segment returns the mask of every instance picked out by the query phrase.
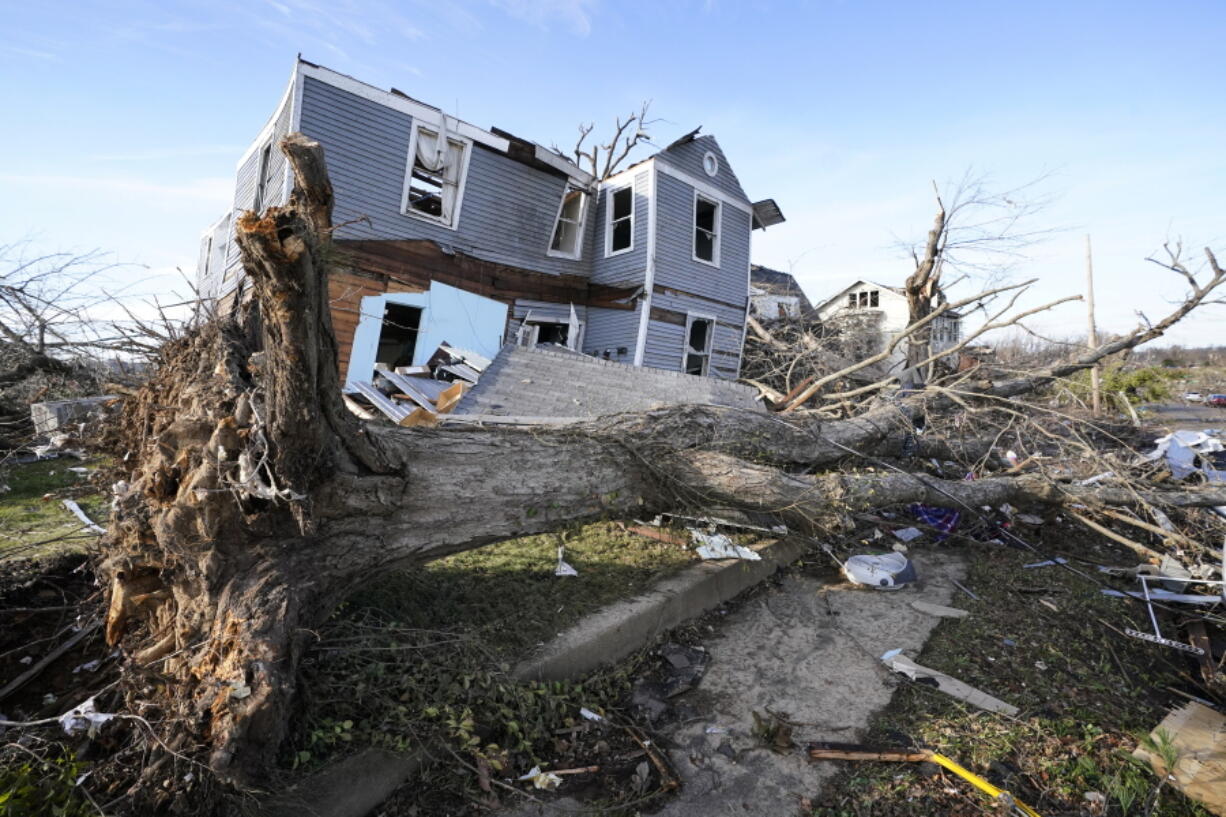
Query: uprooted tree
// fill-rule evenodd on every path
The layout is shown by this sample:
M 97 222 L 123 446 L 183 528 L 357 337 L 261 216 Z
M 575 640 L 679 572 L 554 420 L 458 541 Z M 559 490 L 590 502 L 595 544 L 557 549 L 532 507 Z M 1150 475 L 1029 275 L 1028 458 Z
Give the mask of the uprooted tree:
M 955 404 L 949 396 L 931 393 L 879 405 L 859 417 L 833 422 L 811 413 L 772 414 L 704 406 L 678 406 L 555 429 L 401 428 L 358 422 L 341 403 L 336 350 L 326 299 L 332 198 L 320 145 L 293 134 L 281 143 L 297 178 L 289 204 L 241 217 L 236 234 L 255 293 L 251 308 L 234 318 L 215 321 L 168 345 L 160 372 L 127 406 L 124 420 L 131 470 L 107 534 L 101 571 L 111 590 L 106 637 L 126 650 L 128 710 L 157 725 L 156 759 L 143 771 L 143 792 L 151 804 L 170 795 L 160 785 L 173 767 L 203 759 L 218 777 L 241 788 L 260 784 L 286 731 L 296 692 L 296 668 L 315 628 L 344 597 L 373 575 L 512 537 L 593 519 L 717 505 L 772 511 L 800 530 L 838 512 L 912 501 L 948 502 L 950 497 L 975 505 L 1023 500 L 1117 504 L 1138 502 L 1138 494 L 1105 486 L 1075 487 L 1032 476 L 993 476 L 966 483 L 906 473 L 851 474 L 834 467 L 858 457 L 948 456 L 948 443 L 915 437 L 916 423 Z M 1211 256 L 1212 276 L 1167 318 L 1080 358 L 958 400 L 1012 398 L 1156 336 L 1204 300 L 1226 277 Z M 1226 504 L 1226 491 L 1152 493 L 1143 500 L 1174 505 Z M 990 456 L 992 440 L 964 439 L 958 445 L 975 456 Z

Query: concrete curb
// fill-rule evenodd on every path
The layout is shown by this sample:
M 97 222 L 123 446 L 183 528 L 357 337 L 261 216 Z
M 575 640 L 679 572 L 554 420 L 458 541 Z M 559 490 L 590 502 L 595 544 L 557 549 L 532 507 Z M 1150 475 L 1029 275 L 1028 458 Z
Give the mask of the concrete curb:
M 761 561 L 722 560 L 701 562 L 670 578 L 664 580 L 640 597 L 615 603 L 585 618 L 516 666 L 511 676 L 518 680 L 563 680 L 573 678 L 619 660 L 646 646 L 658 635 L 725 602 L 799 558 L 809 547 L 801 538 L 789 537 L 781 540 L 750 546 L 762 556 Z
M 425 759 L 425 752 L 419 751 L 402 754 L 376 748 L 367 748 L 356 754 L 322 768 L 286 791 L 267 800 L 260 806 L 259 813 L 264 817 L 364 817 L 386 800 L 402 784 L 417 771 Z

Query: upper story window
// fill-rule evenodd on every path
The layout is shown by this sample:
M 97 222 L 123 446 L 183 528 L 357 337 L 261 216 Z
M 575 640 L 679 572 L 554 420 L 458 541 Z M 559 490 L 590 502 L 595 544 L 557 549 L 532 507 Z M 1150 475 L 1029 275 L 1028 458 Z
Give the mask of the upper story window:
M 879 307 L 879 290 L 857 292 L 848 294 L 848 308 L 854 308 Z
M 719 170 L 719 162 L 717 157 L 712 151 L 707 151 L 703 157 L 703 168 L 707 175 L 713 177 L 717 175 Z
M 466 140 L 450 136 L 440 137 L 439 129 L 415 122 L 411 134 L 409 164 L 402 202 L 402 212 L 435 221 L 454 229 L 458 219 L 470 143 Z
M 550 247 L 549 254 L 570 258 L 579 258 L 581 254 L 582 234 L 586 212 L 587 194 L 582 190 L 568 183 L 562 198 Z
M 719 266 L 719 239 L 720 203 L 696 194 L 694 201 L 694 236 L 693 259 Z
M 627 186 L 608 193 L 608 215 L 606 256 L 630 250 L 633 246 L 634 198 L 632 186 Z
M 271 141 L 261 150 L 255 194 L 252 210 L 258 213 L 261 212 L 268 199 L 268 195 L 271 185 L 272 161 L 272 143 Z

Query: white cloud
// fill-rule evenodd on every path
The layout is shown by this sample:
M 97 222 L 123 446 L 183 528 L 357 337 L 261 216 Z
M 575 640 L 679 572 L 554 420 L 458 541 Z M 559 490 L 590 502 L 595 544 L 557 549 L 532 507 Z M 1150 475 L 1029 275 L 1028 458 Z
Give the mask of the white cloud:
M 590 35 L 592 27 L 591 19 L 597 4 L 596 0 L 489 0 L 492 4 L 512 16 L 547 30 L 553 22 L 562 21 L 569 25 L 573 32 L 581 36 Z

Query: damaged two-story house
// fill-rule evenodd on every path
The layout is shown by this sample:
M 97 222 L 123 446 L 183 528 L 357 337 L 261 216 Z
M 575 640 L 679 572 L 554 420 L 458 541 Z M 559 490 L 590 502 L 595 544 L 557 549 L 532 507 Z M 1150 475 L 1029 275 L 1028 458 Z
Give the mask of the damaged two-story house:
M 293 181 L 276 142 L 294 130 L 322 143 L 333 187 L 336 259 L 329 284 L 342 376 L 347 385 L 371 379 L 376 368 L 424 365 L 442 341 L 492 359 L 503 343 L 552 344 L 620 363 L 730 379 L 738 377 L 746 320 L 752 230 L 783 221 L 773 200 L 751 203 L 715 138 L 694 132 L 608 179 L 597 179 L 558 153 L 500 130 L 478 128 L 396 90 L 385 91 L 300 59 L 276 111 L 239 162 L 232 210 L 203 234 L 198 275 L 201 294 L 226 307 L 245 295 L 244 274 L 232 233 L 236 214 L 286 202 Z

